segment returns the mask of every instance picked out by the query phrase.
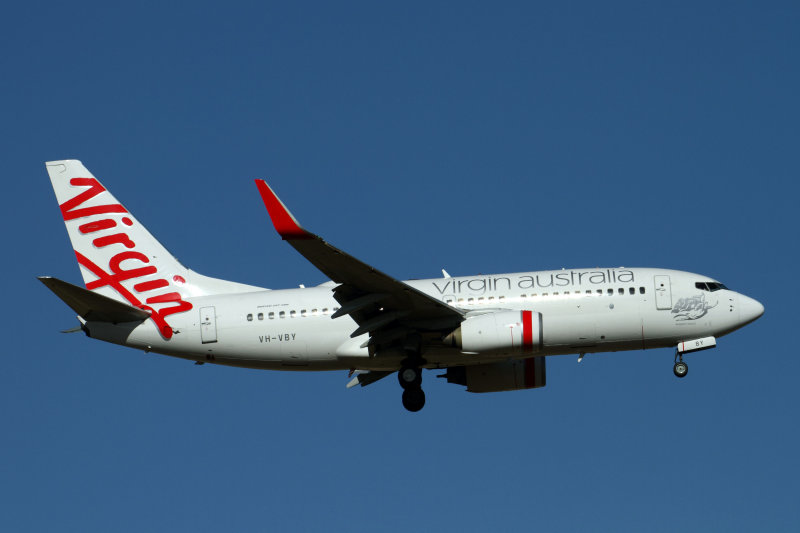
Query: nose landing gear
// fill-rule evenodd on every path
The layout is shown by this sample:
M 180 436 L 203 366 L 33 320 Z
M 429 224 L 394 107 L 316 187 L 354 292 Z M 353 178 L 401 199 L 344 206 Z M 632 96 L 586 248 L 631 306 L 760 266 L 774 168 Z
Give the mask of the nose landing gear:
M 681 378 L 685 377 L 688 372 L 688 366 L 683 360 L 683 354 L 676 350 L 674 367 L 673 368 L 673 372 L 676 377 Z
M 712 336 L 679 342 L 676 347 L 675 357 L 673 371 L 675 376 L 679 378 L 685 377 L 688 372 L 688 366 L 683 360 L 683 355 L 709 349 L 716 347 L 716 339 Z

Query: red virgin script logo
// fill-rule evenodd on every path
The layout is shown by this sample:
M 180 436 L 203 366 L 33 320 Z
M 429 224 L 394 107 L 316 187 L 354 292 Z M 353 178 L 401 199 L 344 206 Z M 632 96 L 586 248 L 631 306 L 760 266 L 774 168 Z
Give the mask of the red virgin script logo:
M 168 340 L 173 336 L 173 328 L 164 320 L 169 315 L 188 311 L 193 308 L 192 304 L 183 300 L 179 292 L 170 292 L 147 297 L 146 293 L 169 286 L 169 281 L 163 278 L 155 279 L 134 284 L 132 293 L 123 286 L 122 282 L 158 273 L 157 266 L 147 264 L 151 262 L 146 255 L 136 250 L 136 243 L 123 231 L 94 238 L 92 242 L 99 249 L 114 244 L 120 244 L 128 249 L 110 257 L 107 271 L 76 250 L 77 262 L 99 278 L 86 284 L 87 289 L 91 290 L 106 286 L 113 288 L 133 306 L 149 312 L 161 335 Z M 121 204 L 80 207 L 85 203 L 106 190 L 95 178 L 76 177 L 70 180 L 70 185 L 89 188 L 60 206 L 64 222 L 80 218 L 113 213 L 129 213 Z M 78 226 L 80 233 L 85 235 L 117 227 L 117 220 L 102 217 Z M 131 227 L 134 223 L 129 217 L 123 217 L 121 223 Z M 157 310 L 148 304 L 174 304 Z M 146 299 L 144 305 L 134 292 Z M 175 281 L 185 281 L 179 276 L 174 276 Z

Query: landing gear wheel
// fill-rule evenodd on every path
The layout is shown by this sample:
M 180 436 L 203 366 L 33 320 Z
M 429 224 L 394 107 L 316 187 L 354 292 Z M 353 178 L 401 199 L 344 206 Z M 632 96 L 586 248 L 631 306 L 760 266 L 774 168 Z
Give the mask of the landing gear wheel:
M 675 363 L 673 369 L 674 375 L 678 377 L 678 378 L 682 378 L 686 376 L 688 372 L 688 365 L 682 361 L 680 361 Z
M 398 372 L 398 380 L 401 386 L 404 390 L 411 389 L 419 389 L 422 382 L 422 376 L 421 369 L 417 367 L 403 367 Z
M 408 388 L 403 391 L 402 398 L 403 405 L 409 412 L 416 412 L 422 409 L 425 404 L 425 396 L 424 391 L 420 388 Z

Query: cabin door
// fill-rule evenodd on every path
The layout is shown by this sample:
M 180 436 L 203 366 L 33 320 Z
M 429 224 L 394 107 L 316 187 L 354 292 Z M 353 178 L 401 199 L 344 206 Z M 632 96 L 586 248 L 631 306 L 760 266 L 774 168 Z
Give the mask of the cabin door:
M 200 312 L 201 338 L 202 344 L 218 342 L 217 341 L 216 318 L 215 307 L 211 306 L 207 307 L 201 307 Z
M 667 275 L 654 275 L 655 294 L 656 306 L 658 310 L 666 310 L 672 308 L 670 277 Z

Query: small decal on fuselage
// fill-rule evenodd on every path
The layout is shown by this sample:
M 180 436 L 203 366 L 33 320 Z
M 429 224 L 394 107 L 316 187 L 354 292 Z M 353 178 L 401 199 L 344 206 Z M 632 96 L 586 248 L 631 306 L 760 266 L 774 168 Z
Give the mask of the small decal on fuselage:
M 283 342 L 287 342 L 294 341 L 296 337 L 296 333 L 283 333 L 285 334 L 271 335 L 261 335 L 258 337 L 260 343 Z
M 671 311 L 673 318 L 677 321 L 685 321 L 696 320 L 706 315 L 710 309 L 715 308 L 719 301 L 715 301 L 713 304 L 707 301 L 705 294 L 702 293 L 695 296 L 680 298 Z

